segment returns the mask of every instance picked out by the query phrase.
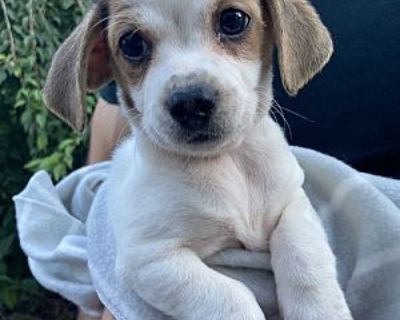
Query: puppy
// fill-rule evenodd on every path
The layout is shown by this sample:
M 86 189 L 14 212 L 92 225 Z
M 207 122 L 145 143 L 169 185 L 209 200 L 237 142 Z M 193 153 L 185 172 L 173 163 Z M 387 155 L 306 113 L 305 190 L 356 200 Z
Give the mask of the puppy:
M 246 320 L 266 319 L 253 294 L 242 284 L 207 267 L 201 260 L 223 249 L 237 247 L 270 252 L 281 313 L 285 320 L 348 320 L 352 317 L 337 279 L 335 260 L 320 222 L 302 187 L 304 176 L 279 127 L 270 117 L 272 98 L 272 59 L 274 45 L 277 50 L 283 84 L 289 94 L 294 95 L 328 62 L 333 49 L 329 33 L 310 4 L 303 0 L 99 0 L 55 55 L 45 89 L 45 99 L 50 109 L 79 131 L 85 125 L 85 95 L 88 90 L 95 90 L 113 79 L 118 83 L 120 100 L 134 133 L 115 153 L 110 181 L 109 209 L 111 213 L 117 248 L 116 271 L 123 281 L 133 288 L 145 301 L 175 319 Z

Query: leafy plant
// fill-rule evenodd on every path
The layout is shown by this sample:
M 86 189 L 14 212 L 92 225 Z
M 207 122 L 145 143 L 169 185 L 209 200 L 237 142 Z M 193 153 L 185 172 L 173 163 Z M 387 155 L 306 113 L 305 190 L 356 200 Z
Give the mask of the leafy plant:
M 51 294 L 47 293 L 32 279 L 24 256 L 19 248 L 16 233 L 13 207 L 11 197 L 22 190 L 32 172 L 43 169 L 52 174 L 55 180 L 59 180 L 71 170 L 84 164 L 87 136 L 79 136 L 46 111 L 42 98 L 42 89 L 52 55 L 61 42 L 76 25 L 89 4 L 91 0 L 0 0 L 0 160 L 0 319 L 71 319 L 73 314 L 69 306 Z M 88 105 L 93 106 L 93 96 Z

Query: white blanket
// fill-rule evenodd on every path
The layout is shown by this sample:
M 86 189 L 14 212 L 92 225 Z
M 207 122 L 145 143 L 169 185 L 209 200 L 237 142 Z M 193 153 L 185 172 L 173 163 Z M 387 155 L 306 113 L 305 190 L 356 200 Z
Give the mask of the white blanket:
M 101 302 L 108 307 L 118 320 L 162 320 L 167 318 L 142 301 L 133 291 L 116 280 L 113 270 L 115 251 L 113 235 L 108 221 L 114 217 L 106 211 L 107 191 L 107 179 L 109 172 L 109 162 L 77 170 L 55 187 L 46 172 L 40 172 L 33 176 L 25 190 L 15 198 L 18 227 L 21 245 L 27 256 L 31 270 L 38 281 L 45 287 L 62 295 L 82 308 L 88 315 L 97 316 L 101 311 Z M 306 175 L 305 189 L 322 220 L 338 262 L 339 281 L 344 291 L 355 320 L 400 320 L 400 181 L 362 174 L 355 171 L 337 160 L 310 150 L 292 148 Z M 277 305 L 273 276 L 267 255 L 239 250 L 228 250 L 210 258 L 208 264 L 219 271 L 240 280 L 253 290 L 269 319 L 280 319 Z

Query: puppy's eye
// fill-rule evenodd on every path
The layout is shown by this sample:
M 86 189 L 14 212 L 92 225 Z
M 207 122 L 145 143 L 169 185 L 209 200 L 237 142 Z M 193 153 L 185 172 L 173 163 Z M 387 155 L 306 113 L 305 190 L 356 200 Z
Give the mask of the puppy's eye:
M 139 62 L 149 55 L 150 50 L 150 46 L 138 32 L 132 32 L 128 33 L 121 37 L 119 44 L 120 48 L 127 59 L 134 62 Z
M 250 17 L 244 12 L 238 9 L 231 8 L 225 10 L 221 13 L 220 20 L 220 25 L 219 30 L 220 34 L 228 37 L 232 37 L 237 36 L 241 34 L 246 30 L 249 25 L 250 21 Z

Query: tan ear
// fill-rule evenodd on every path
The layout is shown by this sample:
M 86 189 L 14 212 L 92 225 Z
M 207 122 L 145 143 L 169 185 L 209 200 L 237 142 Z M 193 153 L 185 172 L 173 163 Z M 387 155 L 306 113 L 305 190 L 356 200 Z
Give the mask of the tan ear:
M 106 17 L 98 4 L 88 12 L 88 13 L 80 24 L 60 47 L 53 58 L 52 64 L 47 78 L 44 90 L 44 99 L 48 108 L 75 129 L 80 131 L 84 130 L 86 118 L 86 95 L 87 91 L 95 90 L 111 80 L 112 74 L 110 63 L 110 51 L 107 43 L 107 39 L 105 29 Z
M 267 0 L 269 6 L 272 19 L 282 81 L 285 88 L 289 95 L 296 95 L 300 89 L 322 69 L 329 60 L 333 52 L 333 44 L 328 30 L 321 21 L 319 16 L 313 7 L 305 0 Z

